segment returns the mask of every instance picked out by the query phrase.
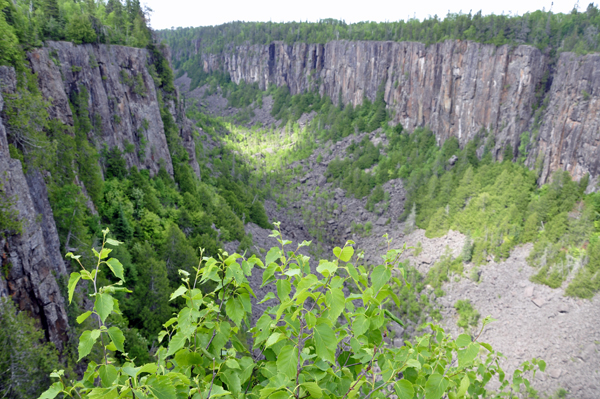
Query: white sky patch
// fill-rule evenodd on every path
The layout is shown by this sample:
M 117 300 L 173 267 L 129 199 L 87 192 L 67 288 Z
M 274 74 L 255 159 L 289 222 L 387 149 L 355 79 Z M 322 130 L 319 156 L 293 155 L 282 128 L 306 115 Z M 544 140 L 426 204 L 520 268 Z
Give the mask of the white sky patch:
M 481 9 L 483 14 L 519 14 L 544 9 L 559 13 L 569 13 L 576 5 L 580 11 L 585 11 L 589 2 L 584 1 L 579 3 L 575 0 L 508 0 L 500 1 L 460 0 L 451 2 L 438 0 L 428 1 L 394 1 L 386 0 L 348 1 L 306 0 L 294 2 L 290 1 L 286 2 L 271 0 L 219 0 L 207 1 L 177 0 L 142 0 L 142 3 L 154 10 L 151 16 L 151 26 L 155 29 L 178 27 L 217 25 L 233 21 L 271 21 L 275 22 L 306 21 L 314 22 L 320 19 L 333 18 L 348 22 L 373 21 L 379 22 L 405 20 L 412 18 L 422 19 L 435 15 L 443 19 L 448 12 L 468 14 L 470 10 L 474 14 Z

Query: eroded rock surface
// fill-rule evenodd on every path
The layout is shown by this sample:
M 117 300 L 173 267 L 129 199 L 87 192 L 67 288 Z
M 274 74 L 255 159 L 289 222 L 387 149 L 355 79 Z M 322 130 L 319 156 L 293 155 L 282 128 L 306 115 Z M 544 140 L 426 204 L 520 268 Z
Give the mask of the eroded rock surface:
M 55 344 L 60 351 L 68 338 L 68 320 L 63 297 L 57 281 L 60 277 L 66 277 L 67 272 L 65 264 L 61 257 L 58 238 L 52 212 L 47 197 L 46 186 L 39 172 L 33 172 L 26 176 L 23 172 L 21 161 L 10 158 L 4 124 L 0 118 L 0 181 L 4 195 L 14 203 L 13 207 L 18 213 L 18 219 L 22 230 L 22 234 L 12 234 L 0 235 L 0 261 L 2 265 L 3 275 L 0 279 L 0 297 L 12 297 L 20 311 L 26 311 L 40 322 L 46 332 L 47 338 Z M 5 104 L 0 91 L 0 112 Z
M 521 145 L 523 133 L 530 132 L 530 142 L 521 146 L 529 167 L 542 167 L 540 182 L 545 183 L 555 170 L 568 170 L 577 180 L 587 173 L 596 179 L 600 173 L 600 78 L 600 54 L 580 55 L 562 52 L 555 66 L 550 67 L 550 59 L 532 46 L 497 46 L 466 41 L 448 41 L 428 46 L 420 43 L 400 42 L 333 41 L 326 44 L 312 44 L 275 42 L 268 45 L 245 45 L 228 48 L 220 54 L 203 54 L 203 67 L 206 72 L 221 70 L 229 73 L 233 82 L 258 82 L 262 89 L 271 84 L 288 85 L 292 94 L 315 90 L 346 103 L 360 104 L 365 96 L 373 101 L 380 86 L 385 91 L 384 97 L 394 121 L 402 123 L 409 131 L 420 126 L 429 126 L 440 142 L 455 136 L 463 146 L 483 129 L 493 133 L 495 140 L 493 154 L 496 159 L 503 158 L 503 149 L 509 142 L 515 150 Z

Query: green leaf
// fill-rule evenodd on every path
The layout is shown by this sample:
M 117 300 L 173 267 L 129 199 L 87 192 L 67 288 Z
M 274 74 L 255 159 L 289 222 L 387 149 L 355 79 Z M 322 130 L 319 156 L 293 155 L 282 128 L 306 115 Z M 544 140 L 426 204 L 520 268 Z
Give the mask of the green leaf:
M 226 360 L 225 364 L 231 369 L 240 369 L 239 363 L 238 363 L 236 359 L 232 358 L 230 358 Z
M 392 320 L 398 324 L 403 327 L 405 327 L 405 326 L 404 322 L 397 317 L 387 309 L 384 309 L 384 314 Z
M 181 331 L 179 331 L 172 337 L 169 343 L 168 347 L 167 356 L 169 356 L 175 353 L 184 346 L 188 336 L 184 335 Z
M 468 376 L 466 374 L 461 381 L 459 388 L 457 392 L 457 396 L 460 398 L 462 398 L 466 393 L 470 384 L 470 380 Z
M 226 275 L 227 278 L 233 278 L 238 284 L 238 285 L 243 283 L 246 282 L 246 279 L 240 265 L 236 262 L 230 264 L 227 268 Z
M 187 287 L 186 287 L 183 285 L 181 285 L 178 289 L 171 294 L 169 301 L 173 300 L 180 296 L 185 294 L 187 291 Z
M 405 379 L 401 379 L 403 380 L 397 381 L 395 382 L 394 387 L 396 393 L 399 399 L 412 399 L 414 395 L 414 391 L 413 384 L 409 381 Z
M 288 299 L 291 292 L 291 282 L 288 280 L 279 279 L 281 280 L 277 280 L 276 286 L 277 290 L 277 294 L 279 298 L 282 302 L 286 299 Z
M 418 360 L 414 359 L 409 359 L 406 363 L 406 367 L 410 368 L 414 368 L 418 370 L 422 369 L 421 368 L 421 364 Z
M 364 314 L 360 314 L 356 316 L 352 325 L 352 330 L 354 334 L 355 337 L 362 335 L 368 330 L 370 323 L 369 319 L 366 318 Z
M 225 259 L 223 263 L 227 266 L 229 267 L 231 265 L 238 259 L 242 257 L 240 254 L 235 253 L 231 255 L 226 259 Z
M 333 322 L 335 322 L 345 308 L 345 296 L 343 292 L 340 288 L 334 288 L 336 289 L 331 289 L 326 293 L 325 300 L 326 303 L 329 308 L 329 319 Z
M 231 370 L 227 370 L 224 372 L 219 374 L 220 378 L 224 380 L 227 385 L 228 389 L 233 393 L 233 397 L 237 397 L 241 390 L 241 383 L 238 372 Z M 212 392 L 210 397 L 213 397 Z
M 116 386 L 106 388 L 95 388 L 90 391 L 86 396 L 87 399 L 117 399 L 119 396 L 118 387 Z
M 278 372 L 285 374 L 288 378 L 292 379 L 296 377 L 297 372 L 298 360 L 298 350 L 296 346 L 291 345 L 287 345 L 281 349 L 276 361 Z
M 464 349 L 458 351 L 458 359 L 459 367 L 465 367 L 472 363 L 478 354 L 481 346 L 477 343 L 471 343 Z
M 357 271 L 355 267 L 351 264 L 347 264 L 346 266 L 349 274 L 357 283 L 359 280 L 359 276 Z
M 102 365 L 99 370 L 99 375 L 101 379 L 102 385 L 102 386 L 106 388 L 111 386 L 118 376 L 118 371 L 113 365 L 109 364 L 107 365 Z
M 103 323 L 113 310 L 114 304 L 114 299 L 111 295 L 107 294 L 97 294 L 94 306 L 94 308 L 100 317 Z
M 231 297 L 227 300 L 225 307 L 226 313 L 231 320 L 239 327 L 244 315 L 244 307 L 242 303 L 237 298 Z
M 289 391 L 285 390 L 279 390 L 269 395 L 268 399 L 290 399 L 294 397 Z
M 245 260 L 243 260 L 241 266 L 243 272 L 246 276 L 250 276 L 252 271 L 252 267 L 253 265 L 249 262 Z
M 545 361 L 543 360 L 539 360 L 538 363 L 539 370 L 542 372 L 545 372 L 546 366 L 547 366 Z
M 77 272 L 73 272 L 75 273 L 71 273 L 70 278 L 68 284 L 68 291 L 69 303 L 71 303 L 75 288 L 76 288 L 77 283 L 80 279 L 81 278 L 81 274 Z
M 317 398 L 321 398 L 322 396 L 322 390 L 316 382 L 307 382 L 300 384 L 302 387 L 308 391 L 311 397 Z
M 317 320 L 315 315 L 312 312 L 308 311 L 305 316 L 308 328 L 311 329 L 315 326 Z
M 372 287 L 374 292 L 378 292 L 391 278 L 391 271 L 384 265 L 379 265 L 373 269 L 371 276 Z
M 78 316 L 76 320 L 78 324 L 80 324 L 88 318 L 92 313 L 92 311 L 88 311 Z
M 274 320 L 267 314 L 263 314 L 257 321 L 254 330 L 255 339 L 254 348 L 258 347 L 260 343 L 264 341 L 269 337 L 270 333 L 270 327 Z
M 325 323 L 318 323 L 313 330 L 317 355 L 323 359 L 328 361 L 333 364 L 335 364 L 335 350 L 337 347 L 337 341 L 333 330 L 329 324 Z
M 239 362 L 242 370 L 239 374 L 239 376 L 241 383 L 243 383 L 250 378 L 254 369 L 255 365 L 255 363 L 253 359 L 247 356 L 242 358 Z
M 317 268 L 316 267 L 316 271 L 322 274 L 323 276 L 328 277 L 336 272 L 337 268 L 337 267 L 334 263 L 327 261 L 321 261 Z
M 44 392 L 38 399 L 52 399 L 56 397 L 63 389 L 64 388 L 62 382 L 59 381 L 52 384 L 49 389 Z
M 148 387 L 153 394 L 159 399 L 177 399 L 176 394 L 176 388 L 172 385 L 171 380 L 168 376 L 157 376 L 148 380 L 147 383 Z
M 273 292 L 269 291 L 259 303 L 260 304 L 261 304 L 271 299 L 273 299 L 275 298 L 275 294 Z
M 339 259 L 344 262 L 348 262 L 351 258 L 354 253 L 354 249 L 350 246 L 347 246 L 342 249 L 336 246 L 333 250 L 334 255 Z
M 267 348 L 275 344 L 281 340 L 286 338 L 286 336 L 278 332 L 274 332 L 274 333 L 270 335 L 265 344 L 265 348 Z
M 110 238 L 107 238 L 106 241 L 106 243 L 113 246 L 117 246 L 123 243 L 123 242 L 118 241 Z
M 80 337 L 80 341 L 78 347 L 79 358 L 78 361 L 89 354 L 94 344 L 100 335 L 100 330 L 88 330 L 84 331 Z
M 455 342 L 458 347 L 462 347 L 466 346 L 472 342 L 471 336 L 467 334 L 460 334 L 456 340 Z
M 273 278 L 275 271 L 279 266 L 276 263 L 272 263 L 264 270 L 263 275 L 263 281 L 261 287 L 262 288 L 263 287 L 270 282 Z
M 430 375 L 425 385 L 425 399 L 440 399 L 445 392 L 447 387 L 449 383 L 448 380 L 438 373 L 435 373 Z
M 125 281 L 125 279 L 123 273 L 123 266 L 120 262 L 120 261 L 115 258 L 111 258 L 106 261 L 106 263 L 116 277 L 123 281 Z
M 211 398 L 221 397 L 222 396 L 228 395 L 232 392 L 223 389 L 221 386 L 215 385 L 214 385 L 211 392 L 210 397 Z M 205 391 L 205 395 L 208 399 L 208 388 L 206 392 Z
M 123 333 L 118 327 L 114 326 L 108 329 L 108 333 L 111 339 L 115 345 L 117 349 L 121 352 L 125 352 L 124 348 L 124 344 L 125 338 Z
M 276 247 L 272 247 L 268 252 L 265 259 L 265 264 L 268 265 L 274 262 L 282 256 L 281 254 L 281 250 Z
M 141 367 L 137 370 L 135 375 L 133 376 L 137 376 L 143 373 L 147 373 L 152 374 L 156 373 L 158 366 L 156 363 L 147 363 Z
M 100 255 L 100 259 L 104 259 L 107 258 L 110 253 L 111 251 L 112 253 L 112 249 L 106 248 L 102 248 L 101 251 Z

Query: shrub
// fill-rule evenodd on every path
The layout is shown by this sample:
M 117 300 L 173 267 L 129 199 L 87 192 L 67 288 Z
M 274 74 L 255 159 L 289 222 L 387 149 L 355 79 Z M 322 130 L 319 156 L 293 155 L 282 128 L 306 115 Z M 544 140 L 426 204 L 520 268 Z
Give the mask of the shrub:
M 117 246 L 121 243 L 107 237 L 108 230 L 104 230 L 103 245 L 99 252 L 94 251 L 97 261 L 95 268 L 72 273 L 67 287 L 70 302 L 79 279 L 93 282 L 94 307 L 77 318 L 80 323 L 90 316 L 97 317 L 99 328 L 82 332 L 78 349 L 80 360 L 89 355 L 94 346 L 99 346 L 103 354 L 100 364 L 90 362 L 82 380 L 74 384 L 67 384 L 63 371 L 52 372 L 51 376 L 59 379 L 40 397 L 51 399 L 62 393 L 70 397 L 172 398 L 185 397 L 320 398 L 388 397 L 392 391 L 402 398 L 419 397 L 438 399 L 445 395 L 452 397 L 486 397 L 491 393 L 485 387 L 492 377 L 498 375 L 500 392 L 519 391 L 522 384 L 530 385 L 521 375 L 526 371 L 544 370 L 545 363 L 536 359 L 525 362 L 509 382 L 497 361 L 498 355 L 487 343 L 480 343 L 463 333 L 455 341 L 440 327 L 429 323 L 432 332 L 402 347 L 391 347 L 386 343 L 388 323 L 401 321 L 386 308 L 391 301 L 401 304 L 388 283 L 404 284 L 391 273 L 405 276 L 404 268 L 398 268 L 401 250 L 389 250 L 383 263 L 368 273 L 362 265 L 357 267 L 351 262 L 354 252 L 351 241 L 343 248 L 335 247 L 333 261 L 321 260 L 316 270 L 321 276 L 312 274 L 308 258 L 297 251 L 310 243 L 304 241 L 293 251 L 285 251 L 290 241 L 283 240 L 279 231 L 272 232 L 281 245 L 270 250 L 263 261 L 255 256 L 245 260 L 241 255 L 222 252 L 215 258 L 204 257 L 194 274 L 181 270 L 183 284 L 171 294 L 170 301 L 177 299 L 186 302 L 182 310 L 163 325 L 158 339 L 166 344 L 156 352 L 157 361 L 138 366 L 124 354 L 126 361 L 120 365 L 111 353 L 124 352 L 124 335 L 118 327 L 107 323 L 108 317 L 118 312 L 118 302 L 112 294 L 129 291 L 124 287 L 123 267 L 119 261 L 109 257 L 111 250 L 104 245 Z M 274 283 L 276 291 L 267 293 L 261 302 L 270 305 L 251 329 L 246 330 L 252 311 L 251 297 L 254 293 L 247 280 L 255 266 L 263 269 L 263 286 Z M 102 266 L 119 280 L 107 286 L 97 286 L 98 271 Z M 346 296 L 343 291 L 344 284 L 352 285 L 357 293 Z M 252 337 L 247 343 L 244 335 L 247 330 Z M 79 256 L 68 255 L 79 263 Z M 485 318 L 484 326 L 492 319 Z

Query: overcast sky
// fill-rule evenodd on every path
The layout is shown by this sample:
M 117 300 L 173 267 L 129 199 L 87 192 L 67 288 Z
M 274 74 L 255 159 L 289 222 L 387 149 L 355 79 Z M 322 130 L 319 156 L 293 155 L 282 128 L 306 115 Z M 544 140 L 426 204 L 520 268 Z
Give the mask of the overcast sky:
M 300 21 L 314 21 L 327 18 L 342 19 L 349 23 L 363 21 L 397 21 L 415 17 L 421 19 L 437 14 L 441 18 L 449 12 L 456 13 L 460 12 L 467 13 L 471 10 L 475 13 L 480 10 L 485 14 L 522 14 L 544 8 L 548 11 L 552 4 L 552 0 L 506 0 L 502 1 L 492 0 L 483 1 L 479 0 L 432 1 L 422 0 L 366 0 L 358 1 L 298 0 L 285 2 L 278 0 L 216 0 L 208 1 L 186 0 L 140 0 L 155 11 L 151 14 L 151 26 L 155 29 L 178 27 L 217 25 L 233 21 L 270 21 L 277 22 Z M 577 0 L 553 0 L 552 12 L 570 12 L 577 3 Z M 579 5 L 579 10 L 584 11 L 590 2 L 583 0 Z

